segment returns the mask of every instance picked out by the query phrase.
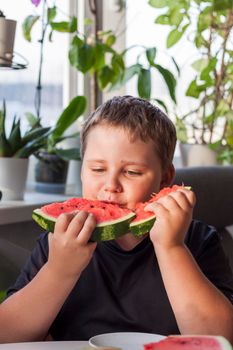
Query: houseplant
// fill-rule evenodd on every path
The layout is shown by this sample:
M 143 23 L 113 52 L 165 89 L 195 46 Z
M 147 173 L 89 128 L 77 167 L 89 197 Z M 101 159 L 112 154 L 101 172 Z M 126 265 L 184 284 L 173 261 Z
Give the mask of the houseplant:
M 55 124 L 51 129 L 46 139 L 44 139 L 40 147 L 34 154 L 38 159 L 35 170 L 35 177 L 37 182 L 36 189 L 40 191 L 64 193 L 69 160 L 80 160 L 80 155 L 79 148 L 65 148 L 61 147 L 61 142 L 69 138 L 79 137 L 79 132 L 74 133 L 67 135 L 65 133 L 70 126 L 77 121 L 77 120 L 83 113 L 86 107 L 86 98 L 83 96 L 75 96 L 61 114 Z
M 15 116 L 9 131 L 7 133 L 6 120 L 6 104 L 4 100 L 2 110 L 0 110 L 0 170 L 1 168 L 0 177 L 0 188 L 3 193 L 3 199 L 14 200 L 23 199 L 27 174 L 28 164 L 28 158 L 42 146 L 49 133 L 50 128 L 38 127 L 35 125 L 30 126 L 24 134 L 22 131 L 21 124 L 21 120 Z
M 39 73 L 38 78 L 37 89 L 37 115 L 39 115 L 41 96 L 41 76 L 43 57 L 43 48 L 46 36 L 51 40 L 54 31 L 64 33 L 69 33 L 71 36 L 68 56 L 70 64 L 80 72 L 89 77 L 92 81 L 92 87 L 90 97 L 90 110 L 94 110 L 98 105 L 98 91 L 104 91 L 107 89 L 114 89 L 126 84 L 133 76 L 137 76 L 137 88 L 139 96 L 148 99 L 154 99 L 151 95 L 151 70 L 156 69 L 162 76 L 168 89 L 168 92 L 173 102 L 176 102 L 175 95 L 176 80 L 172 72 L 168 69 L 164 67 L 156 61 L 156 48 L 141 47 L 141 53 L 135 57 L 135 63 L 126 68 L 126 53 L 136 47 L 130 47 L 121 51 L 114 49 L 118 39 L 117 34 L 112 30 L 101 30 L 96 26 L 97 18 L 97 11 L 96 0 L 89 3 L 90 12 L 92 13 L 93 19 L 85 19 L 86 24 L 84 34 L 77 30 L 77 18 L 74 16 L 66 18 L 62 21 L 58 21 L 57 17 L 59 10 L 56 6 L 56 1 L 51 8 L 45 0 L 33 0 L 32 2 L 37 6 L 41 5 L 41 11 L 37 14 L 27 16 L 23 23 L 23 33 L 26 40 L 31 41 L 31 33 L 36 23 L 42 23 L 40 44 L 41 44 Z M 141 64 L 140 60 L 144 55 L 146 58 L 146 63 Z M 165 103 L 157 99 L 157 103 L 161 104 L 163 108 L 166 108 Z M 93 28 L 89 25 L 94 23 Z
M 150 5 L 156 8 L 160 8 L 160 14 L 155 21 L 157 24 L 168 25 L 171 29 L 167 37 L 167 48 L 173 47 L 185 34 L 193 44 L 197 50 L 197 58 L 191 63 L 196 72 L 196 77 L 190 82 L 186 92 L 186 96 L 196 99 L 196 108 L 183 115 L 178 115 L 176 119 L 177 131 L 179 140 L 183 143 L 187 142 L 193 144 L 206 145 L 215 151 L 219 162 L 233 164 L 233 114 L 232 110 L 233 100 L 233 83 L 232 85 L 233 69 L 232 33 L 233 25 L 233 10 L 231 1 L 220 1 L 214 0 L 200 1 L 201 0 L 179 1 L 150 0 Z
M 12 63 L 13 55 L 14 42 L 16 26 L 16 21 L 14 20 L 6 19 L 6 18 L 4 14 L 0 9 L 0 66 L 6 67 L 10 67 Z

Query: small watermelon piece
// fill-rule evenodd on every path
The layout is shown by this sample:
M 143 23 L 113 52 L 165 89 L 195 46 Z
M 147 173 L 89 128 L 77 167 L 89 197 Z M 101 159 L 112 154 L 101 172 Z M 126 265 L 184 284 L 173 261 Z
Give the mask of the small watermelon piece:
M 158 200 L 160 198 L 168 194 L 177 190 L 177 189 L 184 188 L 184 186 L 174 185 L 171 187 L 166 187 L 162 189 L 159 193 L 153 195 L 149 201 L 145 202 L 141 202 L 137 204 L 135 210 L 136 216 L 132 222 L 130 224 L 130 230 L 134 235 L 138 237 L 143 235 L 149 232 L 153 226 L 154 223 L 156 219 L 155 214 L 152 212 L 148 212 L 144 211 L 144 209 L 148 204 Z M 186 189 L 190 189 L 190 187 L 185 187 Z
M 146 344 L 144 346 L 144 350 L 232 350 L 230 343 L 224 337 L 220 336 L 196 335 L 182 335 L 178 336 L 170 336 L 160 341 L 152 343 Z
M 60 214 L 65 213 L 76 213 L 83 210 L 93 214 L 96 220 L 97 224 L 91 238 L 92 241 L 99 241 L 115 239 L 128 232 L 129 232 L 129 224 L 136 214 L 129 209 L 120 207 L 116 204 L 95 200 L 89 200 L 82 198 L 72 198 L 62 202 L 54 203 L 43 206 L 41 208 L 33 210 L 32 218 L 43 228 L 53 233 L 54 229 L 55 223 Z

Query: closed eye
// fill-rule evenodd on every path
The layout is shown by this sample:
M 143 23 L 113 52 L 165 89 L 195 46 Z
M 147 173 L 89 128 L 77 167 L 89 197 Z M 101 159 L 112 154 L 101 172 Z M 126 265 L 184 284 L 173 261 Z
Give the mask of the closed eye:
M 101 173 L 105 171 L 105 169 L 103 168 L 93 168 L 90 170 L 94 172 Z
M 126 170 L 125 172 L 127 175 L 134 176 L 140 176 L 143 174 L 141 172 L 137 171 L 130 170 Z

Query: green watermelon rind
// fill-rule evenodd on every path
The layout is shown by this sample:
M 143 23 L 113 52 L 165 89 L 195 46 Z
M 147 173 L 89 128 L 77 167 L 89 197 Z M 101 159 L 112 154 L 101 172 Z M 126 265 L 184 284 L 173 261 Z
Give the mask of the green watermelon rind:
M 153 226 L 156 219 L 155 215 L 151 216 L 151 217 L 141 220 L 134 222 L 136 223 L 132 222 L 130 224 L 130 231 L 134 236 L 139 237 L 149 232 Z
M 117 238 L 129 232 L 129 228 L 130 222 L 134 219 L 135 215 L 134 211 L 118 219 L 98 224 L 92 234 L 90 241 L 101 241 L 112 240 Z M 56 218 L 46 214 L 40 209 L 35 209 L 32 214 L 32 217 L 35 221 L 40 226 L 47 231 L 54 232 L 55 222 L 56 224 Z

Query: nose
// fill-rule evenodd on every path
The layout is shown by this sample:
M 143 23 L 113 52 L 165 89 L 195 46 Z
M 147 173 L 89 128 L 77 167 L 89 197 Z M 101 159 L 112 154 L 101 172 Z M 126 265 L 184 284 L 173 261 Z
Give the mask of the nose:
M 107 177 L 104 187 L 104 190 L 107 192 L 118 193 L 122 191 L 122 186 L 119 180 L 118 176 L 114 175 Z

